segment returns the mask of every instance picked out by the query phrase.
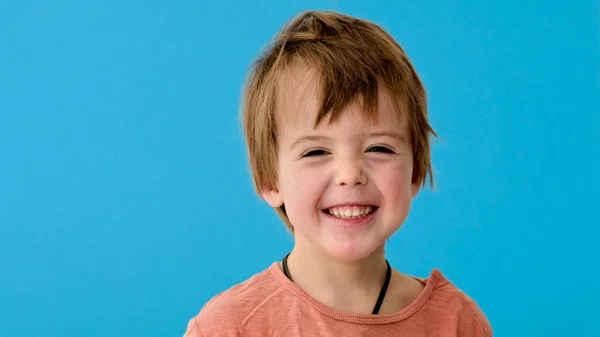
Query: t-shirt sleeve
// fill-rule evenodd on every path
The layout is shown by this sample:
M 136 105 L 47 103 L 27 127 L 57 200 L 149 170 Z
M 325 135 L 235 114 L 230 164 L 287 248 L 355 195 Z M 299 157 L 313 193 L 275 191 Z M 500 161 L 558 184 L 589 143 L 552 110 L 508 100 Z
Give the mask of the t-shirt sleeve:
M 199 328 L 194 317 L 188 323 L 186 331 L 183 337 L 204 337 Z
M 210 310 L 206 311 L 202 311 L 196 316 L 190 320 L 187 326 L 187 329 L 183 337 L 237 337 L 241 336 L 238 322 L 239 320 L 237 316 L 227 311 L 219 311 Z
M 458 332 L 458 336 L 465 337 L 493 337 L 493 331 L 491 325 L 484 314 L 475 302 L 470 299 L 466 299 L 466 307 L 462 311 L 459 317 Z
M 196 316 L 190 320 L 188 324 L 187 329 L 183 337 L 239 337 L 240 335 L 236 329 L 220 329 L 214 326 L 210 329 L 206 330 L 202 330 L 202 329 L 198 320 Z

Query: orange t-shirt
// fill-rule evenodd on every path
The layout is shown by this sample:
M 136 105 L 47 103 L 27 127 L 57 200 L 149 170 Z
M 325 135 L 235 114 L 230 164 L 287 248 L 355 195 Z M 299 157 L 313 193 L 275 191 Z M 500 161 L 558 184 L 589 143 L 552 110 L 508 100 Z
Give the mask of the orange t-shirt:
M 423 336 L 434 337 L 438 336 L 483 337 L 492 336 L 492 327 L 476 303 L 442 276 L 441 272 L 434 268 L 428 278 L 414 278 L 426 285 L 418 297 L 406 307 L 396 313 L 375 315 L 347 313 L 332 309 L 320 303 L 306 293 L 287 278 L 278 263 L 273 263 L 268 269 L 235 286 L 216 296 L 205 305 L 197 316 L 190 320 L 184 337 L 229 337 L 240 336 L 249 337 L 282 336 L 288 337 L 299 336 L 313 337 L 332 336 L 348 337 L 357 336 L 403 336 L 410 337 Z

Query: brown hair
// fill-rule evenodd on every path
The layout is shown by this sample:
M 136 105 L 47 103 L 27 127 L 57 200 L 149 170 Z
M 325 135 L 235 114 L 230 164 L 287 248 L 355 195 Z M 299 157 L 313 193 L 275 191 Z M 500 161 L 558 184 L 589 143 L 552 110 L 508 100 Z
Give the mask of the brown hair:
M 371 119 L 377 117 L 378 83 L 383 83 L 393 97 L 405 100 L 402 104 L 407 110 L 411 145 L 414 159 L 413 182 L 425 186 L 427 179 L 432 188 L 433 184 L 429 136 L 436 134 L 428 122 L 425 90 L 414 68 L 400 45 L 385 31 L 374 23 L 330 11 L 308 11 L 301 14 L 286 24 L 259 58 L 253 63 L 245 90 L 243 104 L 243 123 L 255 187 L 259 194 L 267 189 L 275 188 L 277 177 L 277 146 L 275 114 L 277 105 L 278 80 L 294 60 L 302 60 L 319 72 L 322 102 L 315 126 L 328 116 L 330 123 L 339 118 L 344 108 L 359 97 L 363 98 L 363 106 L 366 116 Z M 276 211 L 293 233 L 293 228 L 282 206 Z M 402 113 L 399 103 L 394 99 L 398 112 Z

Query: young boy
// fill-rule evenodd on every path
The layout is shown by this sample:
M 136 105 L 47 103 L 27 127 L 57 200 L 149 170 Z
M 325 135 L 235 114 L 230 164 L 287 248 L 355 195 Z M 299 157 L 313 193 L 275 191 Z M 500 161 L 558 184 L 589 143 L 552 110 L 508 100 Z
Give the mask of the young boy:
M 285 26 L 253 68 L 244 96 L 243 117 L 251 167 L 257 191 L 275 209 L 293 234 L 295 242 L 292 252 L 262 272 L 214 297 L 188 325 L 185 337 L 238 336 L 260 337 L 267 336 L 492 336 L 491 326 L 475 302 L 445 279 L 441 272 L 434 269 L 428 278 L 411 277 L 391 268 L 384 255 L 384 243 L 405 221 L 413 198 L 428 179 L 432 183 L 429 137 L 436 134 L 428 123 L 424 88 L 404 51 L 387 33 L 375 24 L 337 13 L 312 11 L 304 13 Z

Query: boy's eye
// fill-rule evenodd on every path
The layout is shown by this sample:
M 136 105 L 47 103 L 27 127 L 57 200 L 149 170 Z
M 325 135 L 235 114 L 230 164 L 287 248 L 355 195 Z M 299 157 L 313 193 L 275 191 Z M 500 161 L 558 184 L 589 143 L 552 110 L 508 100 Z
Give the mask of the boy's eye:
M 373 152 L 390 153 L 394 153 L 392 150 L 384 146 L 374 146 L 370 148 L 369 147 L 368 152 Z
M 321 156 L 326 154 L 328 153 L 324 150 L 320 149 L 317 149 L 309 151 L 302 156 L 304 157 L 310 157 Z

